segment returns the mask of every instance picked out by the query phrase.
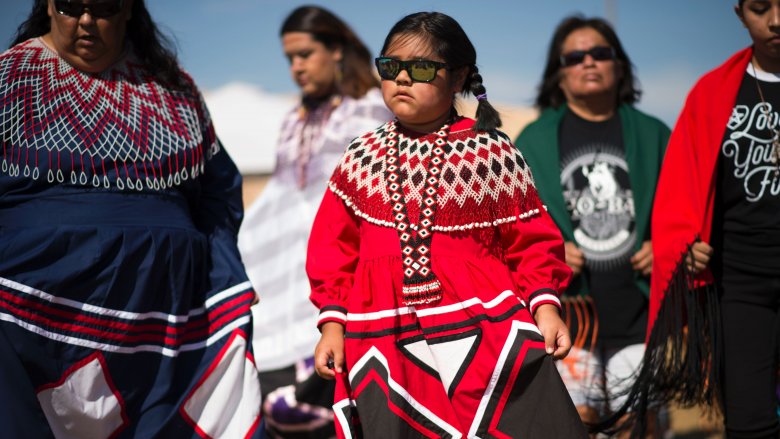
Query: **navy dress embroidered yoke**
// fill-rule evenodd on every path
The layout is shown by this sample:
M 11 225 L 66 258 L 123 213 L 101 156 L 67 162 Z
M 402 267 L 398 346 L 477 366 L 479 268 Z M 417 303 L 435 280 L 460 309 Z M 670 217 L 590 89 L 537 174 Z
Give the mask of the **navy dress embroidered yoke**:
M 188 76 L 186 90 L 176 90 L 160 83 L 130 56 L 98 75 L 75 70 L 39 39 L 30 39 L 0 54 L 0 353 L 0 420 L 12 437 L 253 437 L 259 435 L 260 389 L 251 349 L 251 317 L 249 308 L 255 294 L 245 274 L 236 245 L 236 236 L 242 216 L 241 178 L 233 162 L 219 144 L 203 100 Z

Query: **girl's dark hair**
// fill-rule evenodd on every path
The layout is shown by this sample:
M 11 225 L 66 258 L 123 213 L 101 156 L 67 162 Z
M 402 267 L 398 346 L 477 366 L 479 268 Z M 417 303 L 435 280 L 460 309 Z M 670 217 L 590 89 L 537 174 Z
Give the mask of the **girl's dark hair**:
M 476 65 L 476 50 L 460 25 L 452 18 L 445 14 L 437 12 L 420 12 L 406 16 L 393 26 L 385 40 L 381 52 L 384 56 L 396 36 L 415 37 L 428 44 L 432 51 L 447 64 L 450 71 L 465 67 L 467 71 L 462 93 L 465 97 L 470 92 L 479 99 L 476 114 L 475 130 L 493 130 L 501 126 L 501 120 L 499 114 L 486 98 L 486 90 L 481 76 Z
M 174 44 L 170 38 L 162 34 L 152 19 L 145 5 L 143 0 L 133 0 L 131 15 L 131 19 L 127 22 L 126 39 L 130 44 L 138 61 L 156 78 L 161 82 L 178 89 L 187 89 L 190 85 L 187 78 L 179 68 Z M 31 12 L 26 21 L 20 25 L 11 45 L 15 45 L 32 38 L 39 37 L 46 34 L 50 31 L 50 18 L 47 12 L 48 0 L 35 0 Z
M 311 34 L 314 39 L 322 43 L 330 50 L 340 48 L 342 52 L 340 90 L 343 94 L 356 98 L 362 97 L 372 88 L 380 86 L 373 74 L 371 53 L 349 26 L 331 12 L 321 7 L 315 6 L 303 6 L 294 10 L 285 20 L 280 31 L 280 36 L 292 32 L 302 32 Z
M 621 72 L 617 87 L 617 103 L 633 104 L 639 100 L 641 93 L 634 77 L 632 64 L 613 28 L 604 20 L 600 18 L 585 18 L 579 15 L 575 15 L 564 19 L 556 29 L 549 47 L 546 65 L 535 103 L 538 108 L 543 109 L 550 107 L 559 107 L 566 103 L 566 98 L 559 86 L 562 50 L 565 39 L 574 31 L 584 28 L 590 28 L 601 34 L 615 51 L 617 62 Z

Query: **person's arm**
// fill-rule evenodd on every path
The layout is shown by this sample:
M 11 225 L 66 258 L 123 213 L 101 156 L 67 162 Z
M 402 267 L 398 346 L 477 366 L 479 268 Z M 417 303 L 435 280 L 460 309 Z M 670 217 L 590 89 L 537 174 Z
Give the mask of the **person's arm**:
M 585 261 L 584 254 L 574 241 L 567 241 L 564 243 L 565 253 L 565 261 L 566 263 L 572 271 L 574 276 L 581 274 L 584 266 Z
M 639 272 L 645 276 L 650 276 L 652 269 L 653 257 L 652 244 L 649 240 L 643 242 L 639 250 L 631 257 L 630 261 L 634 270 Z
M 564 358 L 571 347 L 571 341 L 568 330 L 560 315 L 561 308 L 559 296 L 567 286 L 572 274 L 565 261 L 563 240 L 553 221 L 544 210 L 540 209 L 539 213 L 528 219 L 520 220 L 501 226 L 501 238 L 506 261 L 511 271 L 520 296 L 527 304 L 545 340 L 547 352 L 558 358 Z M 529 185 L 528 192 L 535 190 Z
M 632 255 L 631 262 L 633 269 L 645 276 L 650 276 L 652 272 L 652 268 L 654 255 L 650 234 L 646 235 L 648 240 L 644 241 L 638 251 Z M 667 126 L 662 122 L 656 119 L 651 119 L 655 125 L 655 135 L 649 138 L 655 140 L 655 142 L 647 144 L 656 148 L 658 168 L 655 172 L 660 173 L 660 167 L 663 161 L 666 148 L 671 132 Z
M 210 249 L 211 262 L 209 266 L 209 278 L 212 286 L 220 290 L 234 287 L 239 280 L 247 281 L 237 244 L 237 234 L 243 218 L 242 178 L 235 164 L 217 137 L 208 109 L 202 96 L 193 82 L 191 92 L 197 102 L 198 115 L 201 132 L 201 149 L 197 153 L 202 165 L 195 163 L 189 169 L 191 178 L 200 182 L 190 196 L 193 221 L 198 229 L 207 236 Z
M 714 251 L 712 247 L 707 243 L 703 241 L 695 241 L 691 247 L 691 251 L 686 254 L 686 266 L 692 273 L 697 274 L 702 273 L 708 266 L 711 257 Z
M 684 256 L 686 268 L 694 274 L 696 286 L 708 283 L 713 279 L 708 264 L 713 251 L 708 242 L 701 240 L 702 235 L 707 236 L 711 231 L 711 224 L 702 223 L 702 219 L 710 217 L 715 192 L 711 186 L 706 187 L 699 182 L 712 180 L 707 166 L 701 163 L 711 163 L 710 149 L 702 146 L 704 141 L 699 138 L 702 124 L 706 123 L 709 116 L 698 111 L 703 106 L 701 94 L 707 89 L 697 86 L 691 92 L 670 136 L 657 186 L 653 206 L 651 225 L 654 256 L 653 263 L 654 282 L 659 286 L 657 293 L 667 289 L 667 284 Z M 690 252 L 684 252 L 687 245 L 693 246 Z M 660 278 L 654 276 L 661 273 Z
M 318 325 L 322 335 L 315 351 L 315 370 L 323 378 L 330 379 L 343 370 L 344 364 L 344 344 L 343 339 L 347 310 L 347 297 L 353 285 L 354 274 L 359 256 L 359 228 L 355 217 L 332 191 L 327 190 L 314 221 L 309 240 L 306 267 L 311 286 L 310 300 L 321 310 Z M 328 367 L 328 360 L 333 360 L 333 369 Z
M 220 145 L 218 152 L 205 162 L 203 171 L 198 177 L 199 185 L 196 196 L 191 202 L 193 220 L 198 230 L 206 236 L 208 241 L 210 258 L 208 273 L 211 286 L 220 292 L 246 282 L 246 286 L 241 289 L 253 290 L 246 277 L 245 270 L 238 248 L 238 231 L 243 218 L 242 179 L 240 173 L 227 153 Z M 257 301 L 259 292 L 253 292 L 252 304 Z

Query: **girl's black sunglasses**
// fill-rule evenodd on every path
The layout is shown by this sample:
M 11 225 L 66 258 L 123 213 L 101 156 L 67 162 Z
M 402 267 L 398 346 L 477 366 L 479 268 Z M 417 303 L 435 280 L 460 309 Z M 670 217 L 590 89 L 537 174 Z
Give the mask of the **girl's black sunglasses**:
M 96 18 L 106 18 L 111 17 L 117 14 L 121 11 L 123 2 L 120 0 L 96 1 L 88 3 L 64 0 L 55 0 L 54 4 L 56 10 L 59 14 L 71 17 L 81 17 L 85 12 L 89 12 L 90 15 Z
M 431 82 L 436 78 L 436 74 L 439 69 L 448 68 L 446 63 L 423 59 L 410 60 L 404 61 L 388 57 L 380 57 L 375 59 L 375 63 L 380 77 L 384 80 L 394 80 L 401 71 L 405 69 L 412 81 L 419 82 Z

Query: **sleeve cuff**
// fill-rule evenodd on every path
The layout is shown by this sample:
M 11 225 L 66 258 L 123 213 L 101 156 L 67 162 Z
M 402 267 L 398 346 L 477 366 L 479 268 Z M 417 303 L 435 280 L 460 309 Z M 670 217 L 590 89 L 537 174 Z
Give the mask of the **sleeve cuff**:
M 346 308 L 338 306 L 326 306 L 320 309 L 320 313 L 317 324 L 318 329 L 321 329 L 322 325 L 329 322 L 336 322 L 344 325 L 346 324 L 347 310 Z
M 536 291 L 529 296 L 530 311 L 533 316 L 538 307 L 544 304 L 554 304 L 561 312 L 562 307 L 556 290 L 549 288 L 544 288 Z

